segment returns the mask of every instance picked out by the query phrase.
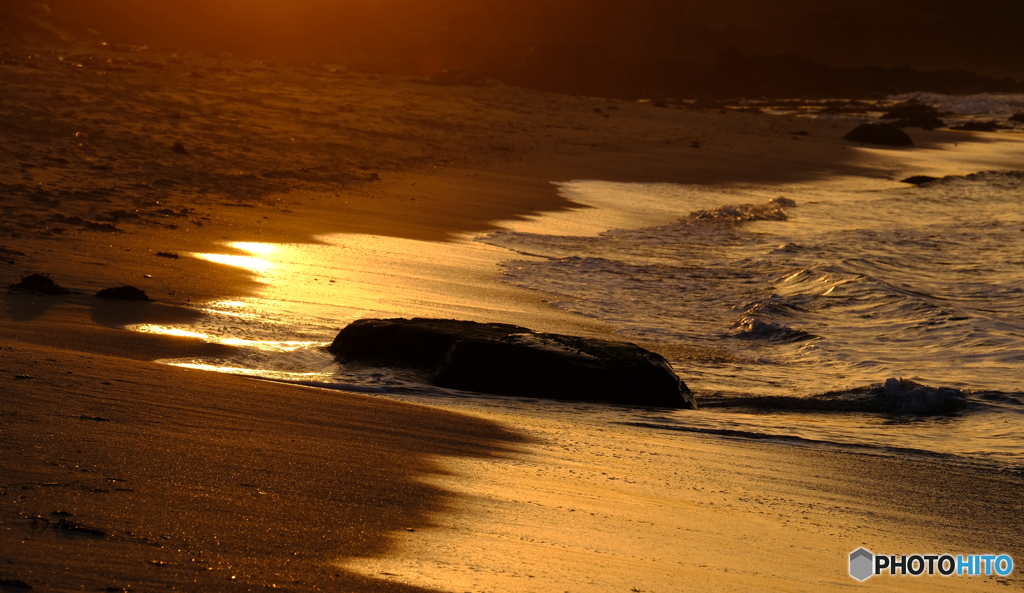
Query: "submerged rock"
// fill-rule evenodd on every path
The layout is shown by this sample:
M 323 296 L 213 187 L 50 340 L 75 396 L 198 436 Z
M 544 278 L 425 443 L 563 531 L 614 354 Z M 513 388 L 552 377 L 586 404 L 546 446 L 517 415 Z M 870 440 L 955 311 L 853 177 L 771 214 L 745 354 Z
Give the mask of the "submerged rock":
M 887 124 L 861 124 L 845 135 L 843 139 L 850 141 L 863 143 L 893 146 L 914 146 L 912 139 L 901 129 L 895 126 Z
M 364 361 L 387 365 L 411 366 L 428 370 L 433 384 L 442 387 L 500 395 L 697 409 L 697 403 L 693 395 L 663 357 L 632 344 L 555 334 L 538 333 L 516 325 L 435 319 L 380 319 L 355 321 L 340 332 L 328 350 L 341 361 Z

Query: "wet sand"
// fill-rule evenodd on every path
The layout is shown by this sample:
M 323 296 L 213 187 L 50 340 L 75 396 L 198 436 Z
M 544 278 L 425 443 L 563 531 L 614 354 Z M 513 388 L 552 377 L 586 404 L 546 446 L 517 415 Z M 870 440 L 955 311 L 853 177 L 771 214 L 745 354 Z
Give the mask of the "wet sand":
M 846 554 L 859 544 L 879 552 L 1014 552 L 1019 548 L 1021 479 L 902 461 L 680 435 L 642 440 L 631 429 L 601 436 L 585 425 L 487 414 L 474 416 L 362 396 L 322 391 L 152 364 L 158 357 L 215 356 L 229 347 L 122 331 L 124 325 L 196 315 L 182 305 L 253 292 L 259 285 L 246 272 L 188 257 L 158 257 L 156 253 L 203 252 L 227 240 L 310 242 L 315 234 L 345 232 L 439 241 L 506 220 L 573 207 L 550 182 L 577 179 L 703 183 L 769 183 L 855 174 L 890 179 L 905 172 L 894 151 L 861 150 L 838 140 L 848 126 L 746 113 L 683 109 L 534 92 L 502 86 L 441 87 L 418 80 L 142 51 L 119 52 L 85 45 L 69 49 L 7 48 L 0 67 L 6 95 L 0 106 L 0 260 L 0 283 L 8 285 L 29 272 L 45 272 L 78 295 L 0 295 L 1 473 L 0 578 L 49 590 L 175 587 L 180 589 L 405 590 L 418 586 L 450 590 L 668 590 L 696 584 L 715 591 L 764 587 L 801 591 L 855 583 L 844 574 Z M 112 304 L 88 296 L 101 288 L 125 284 L 142 287 L 157 304 Z M 918 143 L 942 149 L 985 136 L 919 132 Z M 735 571 L 740 559 L 763 554 L 770 546 L 772 571 Z M 885 580 L 885 586 L 931 588 L 935 579 Z M 991 587 L 993 579 L 939 580 L 940 585 Z M 947 501 L 955 511 L 936 513 L 935 501 Z M 661 458 L 647 464 L 637 445 Z
M 971 553 L 964 550 L 995 549 L 1020 557 L 1019 477 L 1006 477 L 913 460 L 674 432 L 596 422 L 563 408 L 547 417 L 504 411 L 478 411 L 473 415 L 509 426 L 532 438 L 513 459 L 452 459 L 443 463 L 450 475 L 431 476 L 430 483 L 457 494 L 458 512 L 434 514 L 432 527 L 396 541 L 396 548 L 386 556 L 347 558 L 338 564 L 368 576 L 446 591 L 677 591 L 694 589 L 716 591 L 833 591 L 860 585 L 847 574 L 848 553 L 862 546 L 877 554 Z M 991 590 L 997 584 L 1019 585 L 1016 569 L 1012 579 L 993 577 L 873 577 L 863 584 L 874 590 L 897 591 Z

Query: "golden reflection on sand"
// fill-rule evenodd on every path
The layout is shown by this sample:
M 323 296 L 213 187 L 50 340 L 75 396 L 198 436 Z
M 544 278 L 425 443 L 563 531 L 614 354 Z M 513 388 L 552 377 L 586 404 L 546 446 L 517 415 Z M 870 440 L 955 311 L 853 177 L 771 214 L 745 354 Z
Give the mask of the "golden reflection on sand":
M 249 242 L 234 242 L 229 244 L 230 247 L 241 250 L 260 255 L 268 255 L 278 250 L 277 245 L 269 243 Z
M 244 308 L 248 306 L 248 303 L 241 301 L 233 300 L 235 301 L 228 300 L 223 301 L 215 301 L 210 303 L 210 307 L 215 307 L 219 309 L 228 308 Z
M 261 351 L 270 352 L 292 352 L 300 349 L 326 345 L 325 343 L 316 341 L 268 341 L 250 340 L 233 337 L 223 337 L 206 333 L 167 326 L 151 324 L 141 324 L 128 327 L 132 331 L 169 336 L 195 338 L 211 343 L 250 348 L 254 348 Z
M 203 309 L 221 316 L 260 319 L 268 302 L 283 306 L 293 319 L 326 317 L 339 324 L 367 316 L 411 316 L 458 317 L 491 321 L 495 315 L 509 316 L 521 313 L 524 304 L 520 298 L 512 299 L 509 289 L 495 290 L 494 277 L 500 273 L 499 263 L 509 258 L 507 250 L 474 241 L 469 235 L 447 244 L 379 236 L 340 234 L 318 237 L 320 243 L 275 244 L 248 242 L 233 242 L 225 245 L 226 249 L 240 251 L 245 254 L 194 253 L 193 257 L 252 270 L 265 285 L 254 299 L 245 298 L 229 301 L 205 303 Z
M 303 373 L 276 371 L 238 367 L 227 367 L 219 365 L 208 364 L 197 361 L 192 362 L 172 360 L 163 360 L 158 362 L 182 368 L 197 370 L 226 373 L 266 379 L 290 381 L 320 381 L 329 379 L 331 375 L 323 373 Z
M 213 262 L 232 266 L 245 268 L 259 274 L 263 274 L 275 266 L 267 260 L 253 257 L 223 254 L 211 254 L 195 253 L 193 257 Z
M 435 317 L 521 324 L 559 333 L 588 333 L 589 321 L 572 319 L 572 326 L 565 325 L 565 315 L 542 300 L 545 295 L 499 283 L 495 277 L 502 272 L 499 264 L 511 257 L 508 250 L 477 241 L 471 234 L 446 243 L 366 235 L 337 234 L 317 237 L 316 243 L 224 243 L 222 249 L 235 254 L 195 253 L 191 256 L 255 271 L 260 284 L 253 295 L 196 303 L 195 308 L 205 314 L 182 325 L 139 324 L 128 328 L 133 331 L 197 339 L 207 343 L 237 347 L 237 351 L 216 359 L 165 360 L 160 362 L 194 369 L 298 381 L 331 381 L 338 364 L 323 348 L 331 343 L 339 329 L 359 318 L 404 317 Z M 280 374 L 276 371 L 327 371 L 313 379 L 304 374 Z M 517 258 L 530 259 L 529 255 L 515 254 Z
M 231 266 L 244 268 L 261 275 L 267 273 L 277 265 L 273 261 L 260 257 L 211 253 L 191 253 L 195 258 Z M 260 256 L 270 256 L 278 250 L 278 246 L 270 243 L 242 242 L 233 242 L 226 245 L 230 248 Z

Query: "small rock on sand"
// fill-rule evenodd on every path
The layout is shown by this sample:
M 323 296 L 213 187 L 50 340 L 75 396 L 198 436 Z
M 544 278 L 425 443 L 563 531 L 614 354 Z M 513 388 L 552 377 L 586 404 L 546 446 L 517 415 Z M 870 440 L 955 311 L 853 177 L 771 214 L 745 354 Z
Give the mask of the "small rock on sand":
M 51 295 L 58 295 L 69 294 L 70 290 L 62 287 L 49 278 L 49 274 L 43 273 L 37 273 L 22 277 L 18 283 L 10 285 L 10 288 L 15 291 L 22 292 L 37 293 Z

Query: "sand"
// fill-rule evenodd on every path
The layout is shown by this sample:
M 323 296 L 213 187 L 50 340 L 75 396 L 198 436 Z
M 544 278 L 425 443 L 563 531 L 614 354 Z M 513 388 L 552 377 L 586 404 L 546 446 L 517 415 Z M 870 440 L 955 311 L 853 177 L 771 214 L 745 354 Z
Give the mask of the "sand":
M 533 438 L 514 459 L 454 459 L 443 464 L 453 475 L 433 476 L 428 482 L 458 495 L 459 512 L 434 515 L 434 526 L 398 540 L 394 552 L 382 557 L 347 558 L 338 565 L 370 576 L 447 591 L 765 591 L 845 590 L 857 583 L 847 575 L 847 554 L 863 545 L 874 553 L 923 554 L 940 550 L 1001 549 L 1016 557 L 1020 554 L 1019 480 L 892 458 L 654 431 L 597 423 L 580 412 L 563 409 L 547 418 L 506 412 L 482 412 L 478 416 L 513 427 Z M 989 590 L 995 582 L 1020 584 L 1018 579 L 912 578 L 877 577 L 865 583 L 875 590 Z
M 381 590 L 375 580 L 335 569 L 324 559 L 382 553 L 395 531 L 424 524 L 426 513 L 446 509 L 451 494 L 422 482 L 423 475 L 443 471 L 433 457 L 456 455 L 501 455 L 522 438 L 490 423 L 439 410 L 344 394 L 255 381 L 22 342 L 5 336 L 0 365 L 3 369 L 2 517 L 0 578 L 27 583 L 40 590 L 145 590 L 172 588 L 196 591 L 280 588 L 287 590 Z M 89 323 L 73 305 L 34 324 L 64 326 Z M 97 330 L 94 340 L 112 339 Z
M 441 87 L 418 80 L 179 54 L 75 46 L 70 48 L 8 47 L 0 64 L 5 93 L 0 109 L 0 285 L 42 271 L 77 295 L 0 294 L 0 586 L 21 582 L 40 590 L 154 589 L 437 590 L 816 590 L 857 584 L 845 574 L 847 554 L 861 544 L 876 552 L 1019 553 L 1021 479 L 948 466 L 682 434 L 652 435 L 632 427 L 603 432 L 581 418 L 512 415 L 499 411 L 442 409 L 152 364 L 153 359 L 228 354 L 229 346 L 123 331 L 126 324 L 170 322 L 198 314 L 183 305 L 253 293 L 260 285 L 244 271 L 189 257 L 158 257 L 156 253 L 207 252 L 227 241 L 312 241 L 321 233 L 353 233 L 438 242 L 511 220 L 574 207 L 550 182 L 580 179 L 730 184 L 781 183 L 855 176 L 894 181 L 908 174 L 949 174 L 1010 165 L 1019 154 L 991 155 L 987 134 L 914 131 L 917 151 L 864 149 L 839 141 L 847 125 L 742 112 L 686 109 L 535 92 L 503 86 Z M 999 578 L 868 580 L 879 588 L 992 588 Z M 542 323 L 600 333 L 601 325 L 541 311 L 544 298 L 519 292 L 515 298 Z M 93 299 L 95 290 L 126 284 L 142 287 L 158 303 L 125 305 Z

